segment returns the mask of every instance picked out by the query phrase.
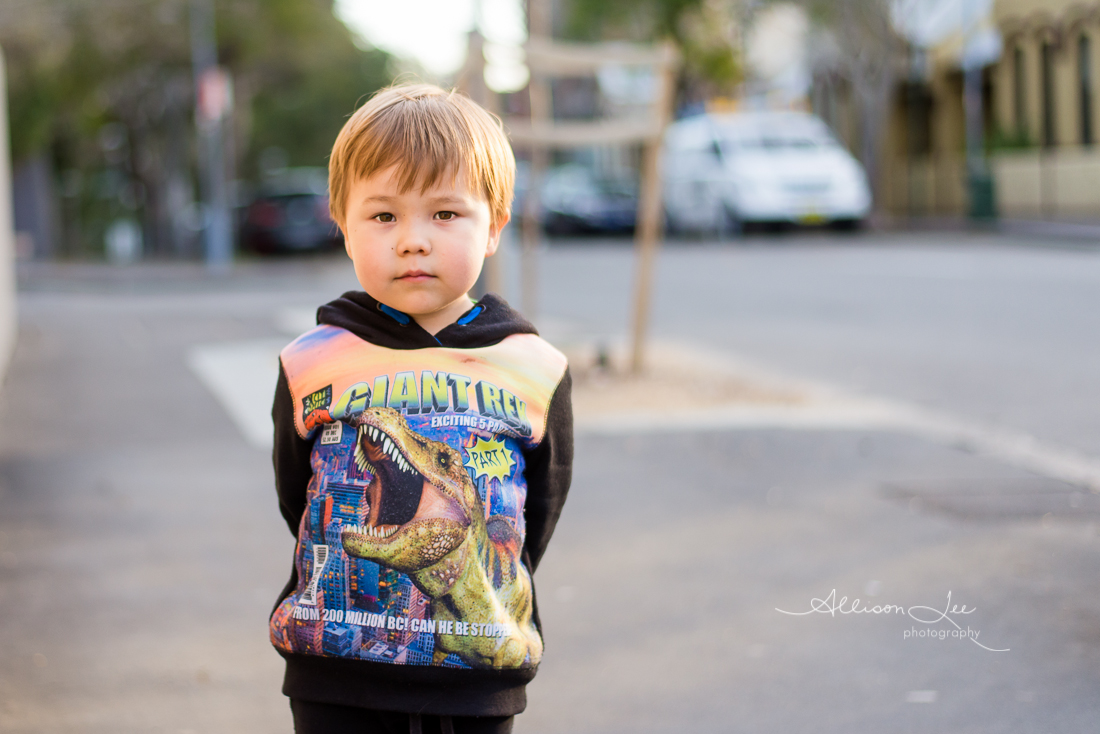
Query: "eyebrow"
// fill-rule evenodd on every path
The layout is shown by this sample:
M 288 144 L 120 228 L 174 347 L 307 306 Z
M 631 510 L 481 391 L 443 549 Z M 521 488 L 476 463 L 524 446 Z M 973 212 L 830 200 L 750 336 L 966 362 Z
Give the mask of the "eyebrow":
M 442 195 L 428 199 L 428 203 L 434 205 L 457 203 L 465 203 L 466 198 L 454 195 Z M 361 200 L 362 204 L 380 203 L 389 204 L 397 201 L 399 197 L 382 195 L 378 196 L 367 197 Z

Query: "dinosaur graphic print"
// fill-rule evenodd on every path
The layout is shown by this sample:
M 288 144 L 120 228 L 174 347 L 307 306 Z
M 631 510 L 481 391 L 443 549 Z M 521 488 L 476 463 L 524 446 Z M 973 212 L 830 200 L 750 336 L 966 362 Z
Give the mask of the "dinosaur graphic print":
M 344 550 L 350 556 L 370 560 L 406 574 L 428 599 L 432 620 L 461 624 L 463 629 L 471 624 L 503 634 L 469 636 L 436 632 L 433 662 L 440 665 L 451 652 L 472 666 L 518 667 L 541 656 L 542 642 L 531 621 L 531 579 L 519 561 L 520 536 L 505 517 L 495 516 L 486 521 L 481 501 L 456 449 L 412 432 L 400 414 L 391 409 L 369 409 L 356 418 L 355 462 L 374 476 L 368 488 L 367 523 L 343 527 L 341 539 Z
M 406 665 L 511 669 L 536 667 L 542 655 L 542 639 L 533 618 L 533 590 L 530 574 L 521 557 L 524 542 L 525 454 L 540 437 L 556 375 L 527 377 L 540 391 L 478 366 L 472 358 L 457 359 L 445 349 L 433 364 L 421 350 L 419 371 L 381 362 L 373 351 L 355 355 L 344 379 L 327 383 L 294 377 L 309 374 L 284 350 L 283 361 L 298 409 L 296 420 L 301 435 L 315 437 L 311 458 L 313 470 L 296 550 L 297 587 L 278 605 L 271 619 L 271 641 L 283 651 Z

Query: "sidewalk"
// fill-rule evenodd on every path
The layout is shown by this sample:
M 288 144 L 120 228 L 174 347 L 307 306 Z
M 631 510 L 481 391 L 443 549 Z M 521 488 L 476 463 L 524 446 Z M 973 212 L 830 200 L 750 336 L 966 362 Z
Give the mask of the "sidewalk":
M 915 217 L 900 217 L 881 222 L 874 228 L 889 232 L 924 232 L 937 231 L 957 233 L 974 232 L 998 232 L 1017 238 L 1027 240 L 1030 244 L 1041 246 L 1053 243 L 1063 246 L 1070 245 L 1100 248 L 1100 219 L 1084 218 L 1066 218 L 1050 219 L 1001 217 L 988 221 L 980 221 L 962 217 L 919 216 Z

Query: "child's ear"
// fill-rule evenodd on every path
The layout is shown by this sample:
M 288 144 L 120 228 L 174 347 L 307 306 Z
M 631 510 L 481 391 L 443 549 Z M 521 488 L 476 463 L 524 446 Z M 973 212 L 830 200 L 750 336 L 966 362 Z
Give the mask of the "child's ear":
M 506 212 L 499 220 L 490 227 L 488 244 L 486 252 L 486 257 L 492 256 L 498 250 L 501 235 L 504 228 L 510 220 L 510 213 Z

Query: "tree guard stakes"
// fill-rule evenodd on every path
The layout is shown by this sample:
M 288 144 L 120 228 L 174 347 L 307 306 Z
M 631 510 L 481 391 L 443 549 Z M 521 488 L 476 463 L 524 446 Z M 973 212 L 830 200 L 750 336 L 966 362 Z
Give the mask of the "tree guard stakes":
M 488 87 L 485 80 L 485 72 L 486 62 L 484 54 L 485 39 L 476 28 L 467 34 L 468 46 L 466 60 L 457 77 L 456 86 L 474 101 L 492 113 L 499 116 L 499 96 Z M 479 297 L 487 292 L 504 293 L 504 271 L 502 254 L 485 260 L 477 291 Z
M 539 219 L 538 195 L 540 179 L 551 148 L 578 148 L 599 145 L 641 143 L 643 150 L 635 240 L 637 255 L 632 333 L 632 368 L 637 374 L 643 367 L 651 285 L 663 220 L 662 214 L 660 153 L 663 134 L 671 119 L 676 71 L 680 62 L 680 55 L 671 43 L 649 46 L 613 43 L 588 45 L 553 42 L 544 35 L 533 34 L 525 47 L 527 64 L 530 70 L 531 119 L 506 118 L 504 122 L 513 142 L 532 151 L 531 179 L 527 194 L 522 240 L 523 306 L 528 317 L 533 317 L 536 305 L 535 264 Z M 568 123 L 552 121 L 548 79 L 553 77 L 593 75 L 606 66 L 647 67 L 653 71 L 657 86 L 648 114 L 640 119 Z

